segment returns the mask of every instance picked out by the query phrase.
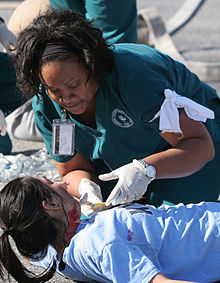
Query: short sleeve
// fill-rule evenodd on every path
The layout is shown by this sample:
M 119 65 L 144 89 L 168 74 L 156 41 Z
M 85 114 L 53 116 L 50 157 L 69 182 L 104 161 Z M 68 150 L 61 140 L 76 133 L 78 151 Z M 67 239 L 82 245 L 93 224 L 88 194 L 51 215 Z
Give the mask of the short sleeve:
M 173 91 L 182 97 L 186 97 L 203 106 L 210 108 L 211 101 L 216 99 L 217 97 L 216 91 L 199 80 L 197 76 L 185 67 L 185 65 L 172 59 L 172 58 L 156 50 L 142 47 L 142 62 L 138 56 L 138 59 L 133 61 L 133 65 L 130 61 L 130 66 L 125 75 L 122 90 L 122 98 L 129 109 L 138 119 L 141 119 L 147 123 L 158 132 L 159 130 L 159 119 L 152 119 L 159 111 L 165 99 L 164 92 L 166 88 Z
M 150 246 L 144 249 L 148 251 L 145 255 L 138 245 L 129 245 L 125 243 L 119 243 L 115 243 L 109 244 L 104 248 L 103 253 L 103 259 L 100 264 L 101 269 L 103 274 L 105 274 L 108 279 L 114 282 L 126 283 L 129 282 L 149 282 L 156 274 L 160 272 L 156 265 L 158 265 L 155 253 Z

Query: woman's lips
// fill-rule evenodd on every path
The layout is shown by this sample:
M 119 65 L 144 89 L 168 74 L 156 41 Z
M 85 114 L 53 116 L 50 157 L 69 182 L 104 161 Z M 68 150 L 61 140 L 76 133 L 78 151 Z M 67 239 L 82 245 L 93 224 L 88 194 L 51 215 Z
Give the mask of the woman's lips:
M 68 109 L 75 108 L 81 103 L 79 102 L 75 103 L 77 104 L 65 105 L 63 104 L 62 106 L 65 108 L 70 108 Z

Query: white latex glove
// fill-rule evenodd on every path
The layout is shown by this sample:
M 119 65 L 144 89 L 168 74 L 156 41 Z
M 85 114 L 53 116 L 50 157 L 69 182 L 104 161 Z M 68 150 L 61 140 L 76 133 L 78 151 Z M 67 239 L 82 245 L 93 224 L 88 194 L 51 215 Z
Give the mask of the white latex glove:
M 100 187 L 99 186 L 99 185 L 92 181 L 88 179 L 84 178 L 83 177 L 80 183 L 78 188 L 80 195 L 80 199 L 81 209 L 82 213 L 86 216 L 91 216 L 96 212 L 91 208 L 91 204 L 99 203 L 103 202 L 103 200 Z
M 0 40 L 1 44 L 7 49 L 8 52 L 10 46 L 13 46 L 14 47 L 16 43 L 17 39 L 15 35 L 9 30 L 5 24 L 6 23 L 1 23 L 0 26 Z
M 109 204 L 116 205 L 122 203 L 129 203 L 135 200 L 139 200 L 142 196 L 147 190 L 148 184 L 148 179 L 144 172 L 142 168 L 134 162 L 130 163 L 118 168 L 110 173 L 106 174 L 99 175 L 99 180 L 107 181 L 115 179 L 119 179 L 119 180 L 109 196 L 106 201 L 106 206 L 111 205 Z
M 5 136 L 6 134 L 6 128 L 7 126 L 4 114 L 0 108 L 0 134 L 1 136 Z

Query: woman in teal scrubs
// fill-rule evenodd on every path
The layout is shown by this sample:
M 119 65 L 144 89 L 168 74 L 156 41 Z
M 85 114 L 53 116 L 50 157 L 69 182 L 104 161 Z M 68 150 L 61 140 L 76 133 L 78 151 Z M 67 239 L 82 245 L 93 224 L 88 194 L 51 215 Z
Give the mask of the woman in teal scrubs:
M 19 83 L 24 93 L 36 93 L 33 99 L 33 105 L 37 127 L 41 133 L 49 153 L 53 159 L 63 180 L 68 183 L 68 188 L 73 196 L 87 195 L 87 202 L 98 202 L 107 199 L 107 204 L 125 203 L 140 199 L 159 206 L 164 200 L 174 203 L 182 202 L 217 201 L 219 194 L 220 173 L 218 173 L 220 161 L 220 102 L 215 90 L 202 82 L 182 64 L 162 53 L 145 45 L 129 44 L 117 44 L 109 46 L 103 38 L 101 31 L 79 14 L 69 11 L 54 11 L 40 17 L 20 34 L 16 48 L 15 61 Z M 63 111 L 66 116 L 62 123 L 67 126 L 73 122 L 75 126 L 75 137 L 70 141 L 73 133 L 60 126 L 53 146 L 53 120 L 62 118 Z M 59 149 L 66 154 L 59 154 Z M 74 149 L 74 153 L 71 152 L 71 145 Z M 70 148 L 65 152 L 67 144 Z

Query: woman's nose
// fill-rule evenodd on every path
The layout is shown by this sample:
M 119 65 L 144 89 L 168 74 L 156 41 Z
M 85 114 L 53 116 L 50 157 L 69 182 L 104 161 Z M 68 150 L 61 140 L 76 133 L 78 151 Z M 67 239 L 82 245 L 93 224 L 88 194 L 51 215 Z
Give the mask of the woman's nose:
M 67 104 L 76 96 L 72 93 L 68 93 L 66 94 L 62 94 L 62 95 L 59 100 L 61 103 Z

